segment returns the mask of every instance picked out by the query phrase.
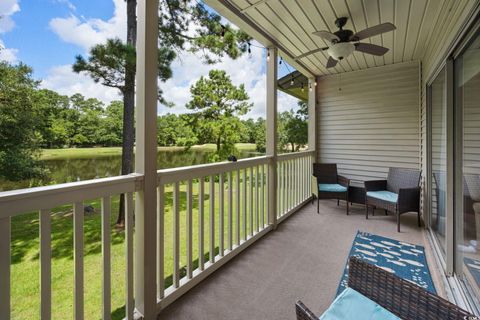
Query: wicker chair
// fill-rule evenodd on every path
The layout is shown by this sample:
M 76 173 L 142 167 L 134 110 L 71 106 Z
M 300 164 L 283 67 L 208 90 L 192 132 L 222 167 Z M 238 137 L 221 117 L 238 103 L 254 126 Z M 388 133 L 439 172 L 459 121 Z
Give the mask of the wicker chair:
M 373 211 L 376 209 L 384 209 L 386 215 L 388 211 L 395 213 L 397 217 L 397 231 L 400 232 L 400 215 L 407 212 L 417 212 L 418 216 L 418 224 L 420 228 L 420 188 L 419 186 L 421 174 L 419 170 L 399 168 L 390 168 L 388 175 L 387 180 L 365 181 L 366 198 L 365 202 L 366 214 L 366 219 L 368 219 L 369 207 L 372 207 Z M 378 191 L 383 192 L 381 199 L 378 195 Z M 384 194 L 389 198 L 383 198 Z
M 337 170 L 337 165 L 335 164 L 313 163 L 313 176 L 316 177 L 317 183 L 318 192 L 317 199 L 317 213 L 319 213 L 319 199 L 337 199 L 337 205 L 339 204 L 339 200 L 346 200 L 346 211 L 347 215 L 349 214 L 348 191 L 349 183 L 349 179 L 342 176 L 338 175 Z M 343 191 L 330 190 L 326 190 L 321 188 L 321 184 L 326 186 L 331 185 L 339 185 L 343 187 Z
M 400 318 L 406 320 L 415 320 L 419 319 L 426 320 L 451 319 L 470 319 L 473 315 L 444 299 L 423 289 L 417 285 L 403 279 L 374 265 L 370 264 L 355 257 L 351 257 L 349 261 L 349 269 L 348 286 L 375 302 Z M 297 320 L 318 320 L 317 316 L 304 305 L 301 301 L 297 301 L 296 306 L 296 310 Z

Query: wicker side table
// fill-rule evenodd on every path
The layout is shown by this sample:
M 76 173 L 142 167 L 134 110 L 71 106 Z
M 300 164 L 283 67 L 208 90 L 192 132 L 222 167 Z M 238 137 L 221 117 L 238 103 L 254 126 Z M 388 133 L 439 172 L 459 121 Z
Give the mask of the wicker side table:
M 365 187 L 355 186 L 350 185 L 349 187 L 349 191 L 348 198 L 350 203 L 363 204 L 364 206 L 365 202 Z

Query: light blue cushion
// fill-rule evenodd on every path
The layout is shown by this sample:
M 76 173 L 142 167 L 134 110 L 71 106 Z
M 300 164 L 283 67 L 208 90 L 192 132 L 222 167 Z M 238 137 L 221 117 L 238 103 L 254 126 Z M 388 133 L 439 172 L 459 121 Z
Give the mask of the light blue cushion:
M 347 190 L 347 188 L 346 187 L 339 184 L 319 184 L 319 191 L 326 192 L 346 192 Z
M 322 320 L 401 320 L 399 318 L 373 301 L 354 290 L 350 288 L 347 288 L 339 295 L 319 319 Z
M 397 203 L 398 199 L 398 194 L 392 192 L 386 191 L 369 191 L 368 193 L 367 191 L 367 196 L 369 196 L 378 199 L 394 203 Z

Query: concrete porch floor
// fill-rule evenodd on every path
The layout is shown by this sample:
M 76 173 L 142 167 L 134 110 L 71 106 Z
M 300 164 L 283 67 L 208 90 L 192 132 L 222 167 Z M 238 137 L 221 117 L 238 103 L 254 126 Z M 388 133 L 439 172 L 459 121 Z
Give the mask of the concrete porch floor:
M 279 225 L 276 231 L 272 231 L 229 262 L 167 308 L 159 315 L 158 319 L 193 319 L 197 320 L 208 319 L 276 319 L 295 319 L 294 305 L 296 300 L 300 299 L 319 316 L 329 305 L 333 299 L 345 265 L 348 253 L 357 230 L 365 231 L 395 239 L 425 246 L 427 253 L 427 259 L 437 291 L 443 296 L 438 273 L 426 236 L 426 231 L 418 227 L 416 214 L 410 213 L 401 216 L 401 233 L 396 233 L 396 221 L 393 213 L 386 216 L 379 210 L 366 221 L 363 206 L 354 205 L 348 217 L 345 213 L 345 203 L 337 205 L 336 200 L 320 200 L 320 214 L 316 214 L 316 205 L 308 204 Z

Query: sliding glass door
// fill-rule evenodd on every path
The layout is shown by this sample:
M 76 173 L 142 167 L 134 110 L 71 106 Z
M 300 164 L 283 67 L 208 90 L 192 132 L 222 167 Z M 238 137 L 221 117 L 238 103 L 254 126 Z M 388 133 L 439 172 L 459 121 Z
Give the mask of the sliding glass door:
M 445 247 L 446 229 L 446 184 L 447 152 L 447 115 L 446 92 L 446 72 L 444 66 L 429 87 L 430 129 L 430 135 L 429 135 L 431 151 L 430 195 L 431 193 L 430 202 L 430 227 L 436 237 L 443 256 L 445 257 L 446 245 Z
M 457 118 L 455 122 L 458 135 L 456 142 L 459 146 L 455 161 L 457 169 L 455 206 L 456 238 L 455 260 L 457 273 L 477 302 L 480 301 L 480 37 L 478 33 L 469 42 L 465 49 L 455 60 L 455 104 Z

